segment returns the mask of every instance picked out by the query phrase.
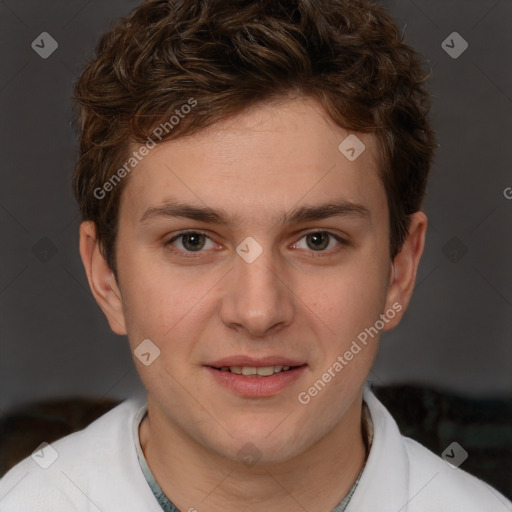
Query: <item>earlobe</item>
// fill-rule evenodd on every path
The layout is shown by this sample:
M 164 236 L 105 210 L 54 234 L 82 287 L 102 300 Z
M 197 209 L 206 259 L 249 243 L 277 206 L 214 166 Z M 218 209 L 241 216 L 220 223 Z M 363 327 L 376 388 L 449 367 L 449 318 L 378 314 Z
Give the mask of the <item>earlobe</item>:
M 398 325 L 409 303 L 415 285 L 418 266 L 424 249 L 426 230 L 428 221 L 426 215 L 422 212 L 416 212 L 410 216 L 411 221 L 409 231 L 406 239 L 400 251 L 395 257 L 392 263 L 391 274 L 386 300 L 386 310 L 397 304 L 401 306 L 400 312 L 386 326 L 385 330 L 390 330 Z
M 101 252 L 96 235 L 96 227 L 92 221 L 83 221 L 80 227 L 80 253 L 87 277 L 93 296 L 105 315 L 111 328 L 116 334 L 123 335 L 127 334 L 122 304 L 121 292 L 120 291 L 113 274 Z

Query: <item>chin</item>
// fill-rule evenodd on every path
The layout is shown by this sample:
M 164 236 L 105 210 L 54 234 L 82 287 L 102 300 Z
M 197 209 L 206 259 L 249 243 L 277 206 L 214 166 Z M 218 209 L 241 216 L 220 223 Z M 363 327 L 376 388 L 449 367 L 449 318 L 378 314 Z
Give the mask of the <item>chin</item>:
M 277 421 L 271 428 L 267 428 L 263 431 L 249 435 L 247 430 L 235 436 L 227 455 L 230 459 L 243 462 L 249 465 L 260 464 L 275 464 L 287 462 L 300 454 L 306 449 L 308 443 L 303 431 L 299 433 L 290 431 L 290 428 L 284 429 L 277 432 L 275 427 L 278 423 Z M 313 444 L 314 440 L 310 442 Z

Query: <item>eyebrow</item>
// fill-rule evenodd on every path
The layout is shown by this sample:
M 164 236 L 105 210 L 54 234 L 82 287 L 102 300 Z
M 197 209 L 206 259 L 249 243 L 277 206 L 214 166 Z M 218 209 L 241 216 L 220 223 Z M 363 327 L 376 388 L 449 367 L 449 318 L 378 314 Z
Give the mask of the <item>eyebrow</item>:
M 228 214 L 225 210 L 208 207 L 201 207 L 174 201 L 167 201 L 161 205 L 148 208 L 138 222 L 144 223 L 151 219 L 160 218 L 184 218 L 219 225 L 240 224 L 240 217 Z M 335 201 L 314 205 L 303 205 L 281 215 L 276 222 L 283 224 L 297 224 L 304 222 L 316 221 L 338 216 L 362 218 L 363 219 L 370 220 L 370 211 L 364 205 L 341 199 Z

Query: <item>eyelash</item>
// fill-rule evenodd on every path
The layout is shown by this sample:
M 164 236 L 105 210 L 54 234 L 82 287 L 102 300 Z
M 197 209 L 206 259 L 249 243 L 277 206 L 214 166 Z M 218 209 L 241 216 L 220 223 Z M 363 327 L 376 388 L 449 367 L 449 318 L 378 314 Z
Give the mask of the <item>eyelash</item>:
M 213 241 L 206 233 L 199 230 L 191 230 L 189 231 L 184 231 L 177 234 L 163 244 L 163 245 L 174 253 L 187 258 L 196 258 L 201 256 L 206 251 L 202 250 L 193 252 L 194 251 L 185 251 L 174 248 L 173 243 L 186 235 L 195 234 L 203 235 L 210 240 Z M 337 248 L 323 251 L 316 251 L 310 250 L 314 258 L 328 257 L 338 253 L 345 246 L 349 245 L 348 241 L 329 231 L 321 230 L 314 231 L 305 232 L 294 245 L 295 245 L 306 236 L 313 234 L 326 234 L 335 239 L 339 244 Z

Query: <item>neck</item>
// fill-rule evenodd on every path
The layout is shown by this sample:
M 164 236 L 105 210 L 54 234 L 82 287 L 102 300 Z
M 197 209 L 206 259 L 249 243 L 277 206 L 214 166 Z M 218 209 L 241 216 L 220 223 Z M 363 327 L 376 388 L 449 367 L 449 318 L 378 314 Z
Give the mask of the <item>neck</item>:
M 148 464 L 156 480 L 166 495 L 180 510 L 189 511 L 207 509 L 212 512 L 232 512 L 242 510 L 264 510 L 268 512 L 306 510 L 313 512 L 324 512 L 333 508 L 346 496 L 363 467 L 367 456 L 361 420 L 362 397 L 358 397 L 334 428 L 323 438 L 298 456 L 278 464 L 258 464 L 251 466 L 221 456 L 208 450 L 181 430 L 170 426 L 167 419 L 160 418 L 158 409 L 148 399 L 148 414 L 141 425 L 139 434 L 142 448 Z

